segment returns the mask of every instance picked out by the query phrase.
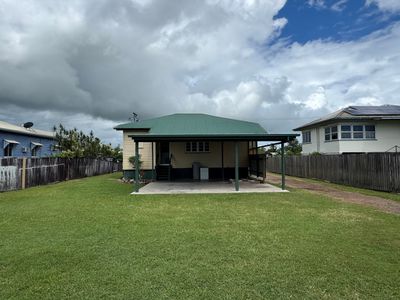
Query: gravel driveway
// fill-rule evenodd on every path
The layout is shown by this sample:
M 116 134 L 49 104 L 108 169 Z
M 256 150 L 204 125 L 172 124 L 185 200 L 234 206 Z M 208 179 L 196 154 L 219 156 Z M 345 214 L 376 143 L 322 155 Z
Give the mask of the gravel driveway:
M 365 195 L 355 192 L 350 192 L 341 190 L 322 184 L 310 182 L 297 177 L 286 176 L 286 185 L 289 187 L 301 189 L 305 189 L 311 192 L 321 194 L 343 201 L 347 202 L 360 204 L 373 207 L 383 211 L 396 214 L 400 214 L 400 202 L 398 202 L 374 196 Z M 276 184 L 281 184 L 281 174 L 267 173 L 267 181 Z

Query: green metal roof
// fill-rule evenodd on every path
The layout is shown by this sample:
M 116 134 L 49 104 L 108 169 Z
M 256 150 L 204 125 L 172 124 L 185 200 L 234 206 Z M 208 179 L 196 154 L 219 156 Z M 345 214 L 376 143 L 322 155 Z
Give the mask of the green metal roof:
M 115 127 L 116 130 L 143 129 L 149 129 L 148 135 L 161 136 L 177 136 L 212 135 L 247 135 L 267 134 L 266 130 L 257 123 L 220 117 L 204 114 L 180 113 L 134 122 L 122 124 Z

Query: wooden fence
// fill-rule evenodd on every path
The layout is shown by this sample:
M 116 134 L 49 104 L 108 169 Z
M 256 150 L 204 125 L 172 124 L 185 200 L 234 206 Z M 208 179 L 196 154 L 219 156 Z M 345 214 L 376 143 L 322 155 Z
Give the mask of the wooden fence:
M 57 182 L 73 179 L 87 177 L 119 171 L 122 169 L 121 163 L 117 163 L 102 159 L 76 158 L 77 159 L 59 158 L 4 158 L 0 160 L 0 192 L 20 189 Z
M 262 154 L 252 154 L 250 155 L 249 156 L 249 174 L 254 176 L 257 177 L 265 178 L 266 174 L 266 156 Z
M 400 153 L 371 153 L 369 154 L 354 154 L 332 155 L 287 156 L 285 166 L 285 174 L 299 177 L 310 178 L 325 180 L 335 183 L 357 187 L 370 189 L 391 192 L 400 192 Z M 281 157 L 269 157 L 266 163 L 267 171 L 281 173 Z

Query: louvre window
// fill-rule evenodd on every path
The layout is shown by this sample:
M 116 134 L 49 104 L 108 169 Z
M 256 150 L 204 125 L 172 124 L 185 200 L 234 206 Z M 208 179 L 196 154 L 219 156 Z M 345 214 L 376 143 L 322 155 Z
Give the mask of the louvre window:
M 375 134 L 375 125 L 341 125 L 341 139 L 375 139 L 376 135 Z
M 368 139 L 375 139 L 375 126 L 373 125 L 365 125 L 365 138 Z
M 356 139 L 363 139 L 364 137 L 363 125 L 353 125 L 353 138 Z
M 209 152 L 209 142 L 187 142 L 185 148 L 186 152 L 194 153 L 198 153 Z
M 351 125 L 342 125 L 341 128 L 341 138 L 344 139 L 351 139 L 352 134 L 352 130 Z
M 311 143 L 311 133 L 310 131 L 306 131 L 304 132 L 303 133 L 303 144 L 310 143 Z

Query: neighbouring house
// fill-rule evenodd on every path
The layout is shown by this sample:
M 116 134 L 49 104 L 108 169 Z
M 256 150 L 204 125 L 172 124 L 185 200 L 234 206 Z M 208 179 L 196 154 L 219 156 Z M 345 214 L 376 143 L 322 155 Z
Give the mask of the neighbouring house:
M 308 154 L 316 152 L 326 154 L 357 153 L 386 152 L 392 152 L 400 150 L 400 106 L 396 105 L 384 105 L 380 106 L 351 106 L 344 108 L 326 116 L 294 129 L 294 131 L 302 131 L 302 140 L 303 154 Z
M 55 137 L 55 133 L 51 132 L 32 128 L 33 123 L 29 122 L 21 126 L 15 125 L 2 121 L 0 121 L 0 140 L 2 148 L 0 152 L 0 157 L 41 157 L 50 156 L 57 152 Z
M 123 131 L 123 169 L 124 177 L 135 178 L 138 184 L 139 170 L 142 178 L 157 180 L 194 180 L 199 179 L 222 180 L 234 179 L 238 190 L 238 179 L 248 177 L 249 161 L 249 154 L 257 149 L 258 141 L 274 141 L 282 144 L 293 139 L 298 135 L 292 133 L 286 134 L 268 134 L 266 130 L 257 123 L 225 118 L 204 114 L 179 113 L 160 117 L 118 125 L 114 129 Z M 133 166 L 128 159 L 139 152 L 140 161 L 135 161 Z

